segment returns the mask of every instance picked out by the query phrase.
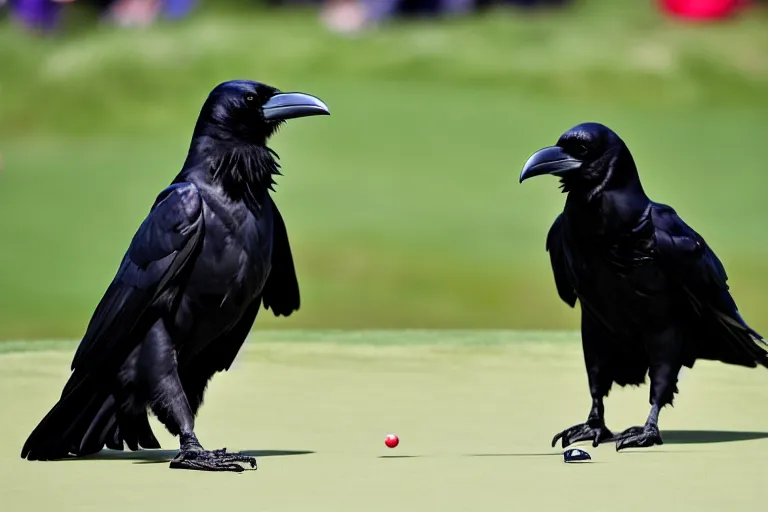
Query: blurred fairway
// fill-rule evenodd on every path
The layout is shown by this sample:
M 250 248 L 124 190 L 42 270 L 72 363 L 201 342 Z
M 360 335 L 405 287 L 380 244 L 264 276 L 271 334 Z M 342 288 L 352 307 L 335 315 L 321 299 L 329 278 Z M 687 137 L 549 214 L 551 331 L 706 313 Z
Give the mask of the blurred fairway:
M 397 327 L 569 329 L 577 326 L 578 313 L 558 302 L 544 249 L 546 231 L 564 202 L 554 179 L 517 185 L 520 168 L 532 151 L 554 142 L 562 131 L 586 119 L 606 123 L 626 138 L 651 198 L 669 203 L 710 242 L 727 267 L 735 297 L 748 322 L 767 332 L 768 256 L 765 147 L 768 136 L 768 15 L 759 9 L 730 24 L 689 26 L 662 19 L 648 2 L 592 0 L 560 12 L 539 15 L 503 10 L 463 19 L 398 23 L 350 39 L 325 33 L 312 11 L 237 10 L 231 7 L 206 8 L 184 22 L 133 32 L 95 25 L 79 14 L 66 35 L 44 39 L 32 38 L 7 22 L 0 23 L 0 152 L 5 166 L 0 175 L 0 339 L 74 338 L 80 336 L 135 231 L 156 195 L 181 168 L 199 107 L 212 86 L 230 78 L 250 78 L 318 95 L 330 105 L 332 117 L 291 121 L 272 141 L 285 170 L 274 195 L 288 226 L 302 290 L 302 309 L 287 321 L 263 312 L 256 324 L 270 328 L 388 328 Z
M 651 505 L 654 511 L 760 510 L 764 501 L 765 452 L 768 445 L 768 373 L 702 361 L 682 379 L 675 407 L 663 410 L 660 423 L 665 444 L 651 449 L 616 453 L 611 443 L 589 451 L 594 459 L 590 465 L 564 465 L 560 448 L 549 448 L 552 434 L 585 418 L 590 403 L 577 337 L 569 334 L 538 335 L 512 332 L 439 332 L 395 331 L 377 332 L 258 332 L 229 372 L 214 377 L 196 424 L 203 445 L 248 451 L 258 458 L 259 470 L 236 475 L 169 470 L 167 461 L 176 454 L 177 442 L 151 419 L 164 450 L 120 453 L 105 451 L 95 459 L 36 463 L 20 460 L 19 450 L 30 431 L 55 401 L 67 376 L 74 343 L 16 344 L 0 356 L 0 432 L 0 480 L 3 484 L 2 509 L 10 512 L 40 510 L 73 511 L 197 510 L 247 508 L 261 510 L 364 511 L 419 510 L 484 510 L 647 511 Z M 648 386 L 637 389 L 615 389 L 605 404 L 608 426 L 617 431 L 642 422 L 648 413 Z M 384 447 L 384 436 L 395 431 L 402 441 L 394 451 Z

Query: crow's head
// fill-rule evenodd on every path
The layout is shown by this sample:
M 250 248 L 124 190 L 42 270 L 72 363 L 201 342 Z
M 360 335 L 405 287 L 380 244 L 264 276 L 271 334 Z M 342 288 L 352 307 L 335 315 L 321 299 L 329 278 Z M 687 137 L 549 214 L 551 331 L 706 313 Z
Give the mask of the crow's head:
M 599 123 L 584 123 L 571 128 L 562 135 L 554 146 L 544 148 L 538 151 L 527 160 L 520 175 L 520 182 L 533 177 L 543 175 L 554 175 L 560 178 L 564 191 L 578 190 L 592 195 L 596 192 L 615 186 L 619 186 L 637 180 L 637 172 L 632 156 L 621 138 L 609 128 Z
M 288 119 L 316 115 L 329 115 L 328 107 L 319 99 L 307 94 L 295 92 L 284 93 L 271 86 L 256 82 L 244 80 L 234 80 L 219 84 L 210 93 L 201 110 L 195 131 L 199 135 L 208 135 L 217 139 L 248 144 L 265 145 L 268 138 L 274 133 L 281 123 Z

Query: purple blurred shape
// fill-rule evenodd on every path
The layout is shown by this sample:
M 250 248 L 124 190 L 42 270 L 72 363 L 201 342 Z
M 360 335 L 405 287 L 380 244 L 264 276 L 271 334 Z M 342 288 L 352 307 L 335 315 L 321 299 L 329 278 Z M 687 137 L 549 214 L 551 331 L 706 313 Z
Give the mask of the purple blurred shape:
M 163 3 L 163 10 L 166 17 L 172 19 L 179 19 L 189 14 L 195 6 L 197 2 L 196 0 L 165 0 Z
M 59 21 L 62 4 L 49 0 L 10 0 L 10 7 L 12 16 L 16 18 L 29 28 L 34 29 L 53 30 Z

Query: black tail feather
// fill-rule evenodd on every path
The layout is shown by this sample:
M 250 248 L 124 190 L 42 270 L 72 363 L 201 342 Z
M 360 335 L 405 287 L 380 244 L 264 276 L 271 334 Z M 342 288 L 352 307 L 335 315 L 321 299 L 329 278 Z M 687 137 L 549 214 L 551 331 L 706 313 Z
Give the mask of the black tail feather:
M 123 451 L 124 449 L 124 443 L 121 436 L 119 427 L 117 421 L 112 428 L 107 434 L 105 441 L 107 448 L 114 450 Z
M 104 402 L 102 406 L 93 419 L 88 429 L 81 440 L 78 449 L 78 455 L 89 455 L 98 452 L 104 447 L 106 438 L 108 434 L 117 424 L 117 420 L 115 412 L 115 398 L 111 394 Z
M 148 414 L 146 410 L 142 410 L 137 412 L 123 413 L 119 415 L 119 428 L 116 433 L 120 440 L 121 445 L 124 442 L 130 450 L 135 451 L 141 448 L 150 449 L 156 449 L 161 447 L 153 432 L 148 419 Z
M 106 446 L 111 449 L 122 450 L 124 441 L 133 451 L 142 448 L 161 448 L 149 424 L 147 411 L 143 410 L 126 418 L 119 415 L 115 396 L 91 375 L 81 376 L 74 373 L 65 386 L 65 391 L 59 401 L 41 421 L 26 441 L 20 457 L 31 460 L 51 460 L 64 458 L 70 455 L 83 456 L 98 452 Z
M 65 387 L 67 391 L 42 420 L 29 436 L 22 449 L 21 457 L 31 460 L 50 460 L 64 458 L 71 454 L 78 455 L 82 441 L 110 394 L 99 381 L 90 375 L 81 376 L 74 373 Z
M 760 365 L 768 368 L 768 345 L 762 336 L 748 325 L 737 311 L 729 315 L 714 310 L 711 315 L 717 320 L 715 329 L 708 332 L 709 336 L 714 335 L 708 346 L 706 359 L 715 359 L 726 363 L 752 367 Z
M 149 449 L 159 449 L 161 446 L 154 434 L 149 423 L 148 414 L 144 413 L 138 416 L 136 423 L 137 429 L 138 443 L 142 448 Z

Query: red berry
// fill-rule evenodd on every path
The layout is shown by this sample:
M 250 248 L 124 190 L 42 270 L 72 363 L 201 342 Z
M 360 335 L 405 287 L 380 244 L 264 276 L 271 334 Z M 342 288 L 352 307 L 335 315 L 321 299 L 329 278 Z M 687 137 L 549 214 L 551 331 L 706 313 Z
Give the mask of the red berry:
M 395 448 L 399 443 L 399 439 L 397 435 L 393 434 L 390 434 L 386 436 L 385 441 L 386 446 L 390 448 Z

